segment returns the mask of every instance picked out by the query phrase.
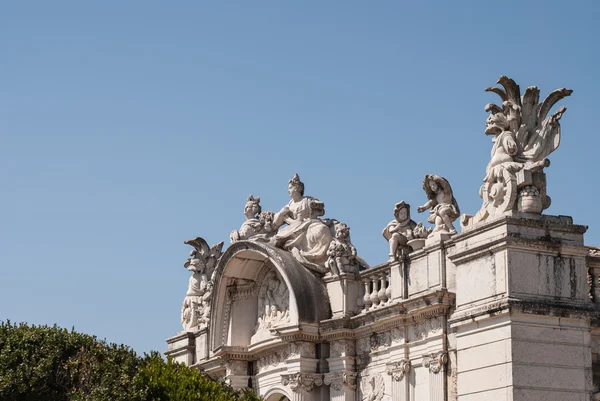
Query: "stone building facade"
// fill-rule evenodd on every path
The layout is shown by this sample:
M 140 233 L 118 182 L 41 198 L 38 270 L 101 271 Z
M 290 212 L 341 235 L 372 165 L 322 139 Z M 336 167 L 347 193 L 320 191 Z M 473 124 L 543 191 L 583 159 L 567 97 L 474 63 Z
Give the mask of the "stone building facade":
M 261 211 L 260 199 L 250 195 L 244 210 L 246 221 L 230 235 L 231 245 L 223 252 L 223 242 L 211 247 L 200 237 L 186 242 L 194 247 L 185 266 L 192 272 L 181 312 L 183 331 L 167 340 L 169 356 L 229 382 L 235 388 L 251 387 L 268 401 L 367 400 L 493 401 L 516 400 L 589 401 L 600 388 L 600 326 L 596 301 L 600 299 L 600 249 L 584 246 L 585 226 L 574 224 L 570 217 L 541 214 L 549 206 L 544 169 L 550 165 L 547 156 L 558 147 L 563 106 L 548 118 L 552 105 L 572 92 L 561 88 L 539 103 L 539 90 L 530 86 L 521 97 L 519 86 L 505 76 L 499 78 L 500 88 L 487 88 L 501 97 L 503 106 L 490 105 L 486 133 L 494 137 L 492 155 L 480 193 L 483 205 L 476 215 L 461 215 L 448 180 L 428 173 L 422 182 L 427 201 L 416 210 L 429 213 L 427 220 L 432 227 L 411 220 L 410 205 L 402 201 L 394 206 L 394 219 L 382 231 L 390 246 L 389 262 L 372 267 L 359 257 L 350 239 L 348 226 L 334 219 L 326 218 L 324 204 L 315 198 L 304 196 L 304 184 L 296 174 L 289 182 L 290 203 L 276 213 Z M 459 217 L 462 229 L 459 234 L 454 226 Z

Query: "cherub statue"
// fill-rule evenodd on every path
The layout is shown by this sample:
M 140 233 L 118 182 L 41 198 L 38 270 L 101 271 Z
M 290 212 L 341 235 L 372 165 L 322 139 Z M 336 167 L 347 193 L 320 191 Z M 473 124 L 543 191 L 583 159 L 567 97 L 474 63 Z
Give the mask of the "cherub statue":
M 435 225 L 433 231 L 429 236 L 430 239 L 435 233 L 443 233 L 454 234 L 457 232 L 452 222 L 459 218 L 460 212 L 459 207 L 454 197 L 449 183 L 445 178 L 435 175 L 427 174 L 423 181 L 423 189 L 427 195 L 428 201 L 423 205 L 418 207 L 417 210 L 420 213 L 430 209 L 430 215 L 427 221 Z
M 355 248 L 351 243 L 349 237 L 350 228 L 345 223 L 337 223 L 335 226 L 335 237 L 331 242 L 327 251 L 328 258 L 326 262 L 326 267 L 328 267 L 333 275 L 338 275 L 341 273 L 358 273 L 358 264 L 356 258 L 357 253 Z
M 262 212 L 262 209 L 260 205 L 260 197 L 255 197 L 251 194 L 248 198 L 244 210 L 244 215 L 246 216 L 246 220 L 242 225 L 240 229 L 231 233 L 230 238 L 231 243 L 237 242 L 237 241 L 250 239 L 265 240 L 274 234 L 276 230 L 273 227 L 273 212 Z
M 409 250 L 408 241 L 414 238 L 413 230 L 417 227 L 417 223 L 410 219 L 410 205 L 404 201 L 395 204 L 393 213 L 395 218 L 385 227 L 382 233 L 385 239 L 389 242 L 390 250 L 389 254 L 390 260 L 397 260 L 403 249 Z

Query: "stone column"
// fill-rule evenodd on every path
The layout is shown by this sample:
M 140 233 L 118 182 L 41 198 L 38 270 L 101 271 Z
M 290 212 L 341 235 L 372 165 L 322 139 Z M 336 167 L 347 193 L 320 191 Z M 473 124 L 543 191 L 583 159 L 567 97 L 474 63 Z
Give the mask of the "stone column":
M 409 390 L 408 375 L 411 369 L 411 363 L 409 359 L 404 359 L 387 365 L 386 373 L 391 376 L 392 380 L 392 390 L 391 388 L 392 401 L 409 401 Z
M 429 401 L 446 401 L 446 387 L 444 382 L 445 374 L 445 367 L 448 360 L 448 356 L 444 351 L 423 356 L 423 366 L 429 369 Z
M 478 225 L 454 237 L 455 251 L 450 257 L 456 266 L 456 309 L 449 321 L 456 333 L 457 361 L 457 392 L 459 401 L 484 400 L 508 400 L 512 401 L 545 400 L 571 401 L 589 399 L 592 389 L 591 376 L 590 311 L 592 306 L 588 293 L 586 259 L 588 251 L 583 242 L 584 226 L 574 225 L 570 217 L 520 214 L 516 212 Z

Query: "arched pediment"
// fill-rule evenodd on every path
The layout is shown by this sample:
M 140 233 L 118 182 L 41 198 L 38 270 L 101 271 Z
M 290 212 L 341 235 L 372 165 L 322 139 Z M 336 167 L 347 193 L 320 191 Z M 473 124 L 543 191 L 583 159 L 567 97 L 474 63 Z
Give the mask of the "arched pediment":
M 285 294 L 286 311 L 275 311 L 280 314 L 285 313 L 285 321 L 281 322 L 282 327 L 301 325 L 303 323 L 316 323 L 331 317 L 331 310 L 325 284 L 321 278 L 316 276 L 299 263 L 290 253 L 261 242 L 251 241 L 240 241 L 231 245 L 220 259 L 214 273 L 214 296 L 211 314 L 210 346 L 212 350 L 222 346 L 245 347 L 250 346 L 250 336 L 256 332 L 260 316 L 259 305 L 264 305 L 266 301 L 259 301 L 259 296 L 270 298 L 265 292 L 266 281 L 270 278 L 276 282 L 282 281 L 286 287 L 279 294 Z

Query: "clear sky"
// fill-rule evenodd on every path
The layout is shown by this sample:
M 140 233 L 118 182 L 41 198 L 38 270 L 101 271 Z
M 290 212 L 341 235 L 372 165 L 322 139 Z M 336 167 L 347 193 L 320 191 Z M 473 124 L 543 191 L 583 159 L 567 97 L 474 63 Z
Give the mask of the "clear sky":
M 306 193 L 325 202 L 327 216 L 348 223 L 357 252 L 373 266 L 386 260 L 388 248 L 380 232 L 392 218 L 393 204 L 403 199 L 411 204 L 415 221 L 427 219 L 415 209 L 426 200 L 420 184 L 426 172 L 447 177 L 463 212 L 475 213 L 482 203 L 478 193 L 491 150 L 491 138 L 484 135 L 485 103 L 499 101 L 497 96 L 483 91 L 505 73 L 523 88 L 536 84 L 544 95 L 559 87 L 573 88 L 574 94 L 560 103 L 568 108 L 562 120 L 562 141 L 547 171 L 551 214 L 572 215 L 576 223 L 589 225 L 585 243 L 600 246 L 600 215 L 595 205 L 600 197 L 598 113 L 600 46 L 600 1 L 438 1 L 177 1 L 0 1 L 0 319 L 66 326 L 131 346 L 139 351 L 166 350 L 164 339 L 177 333 L 189 273 L 182 267 L 190 250 L 182 241 L 201 235 L 211 244 L 224 240 L 242 223 L 244 202 L 250 193 L 261 197 L 263 209 L 277 211 L 288 202 L 287 182 L 297 171 L 306 185 Z

